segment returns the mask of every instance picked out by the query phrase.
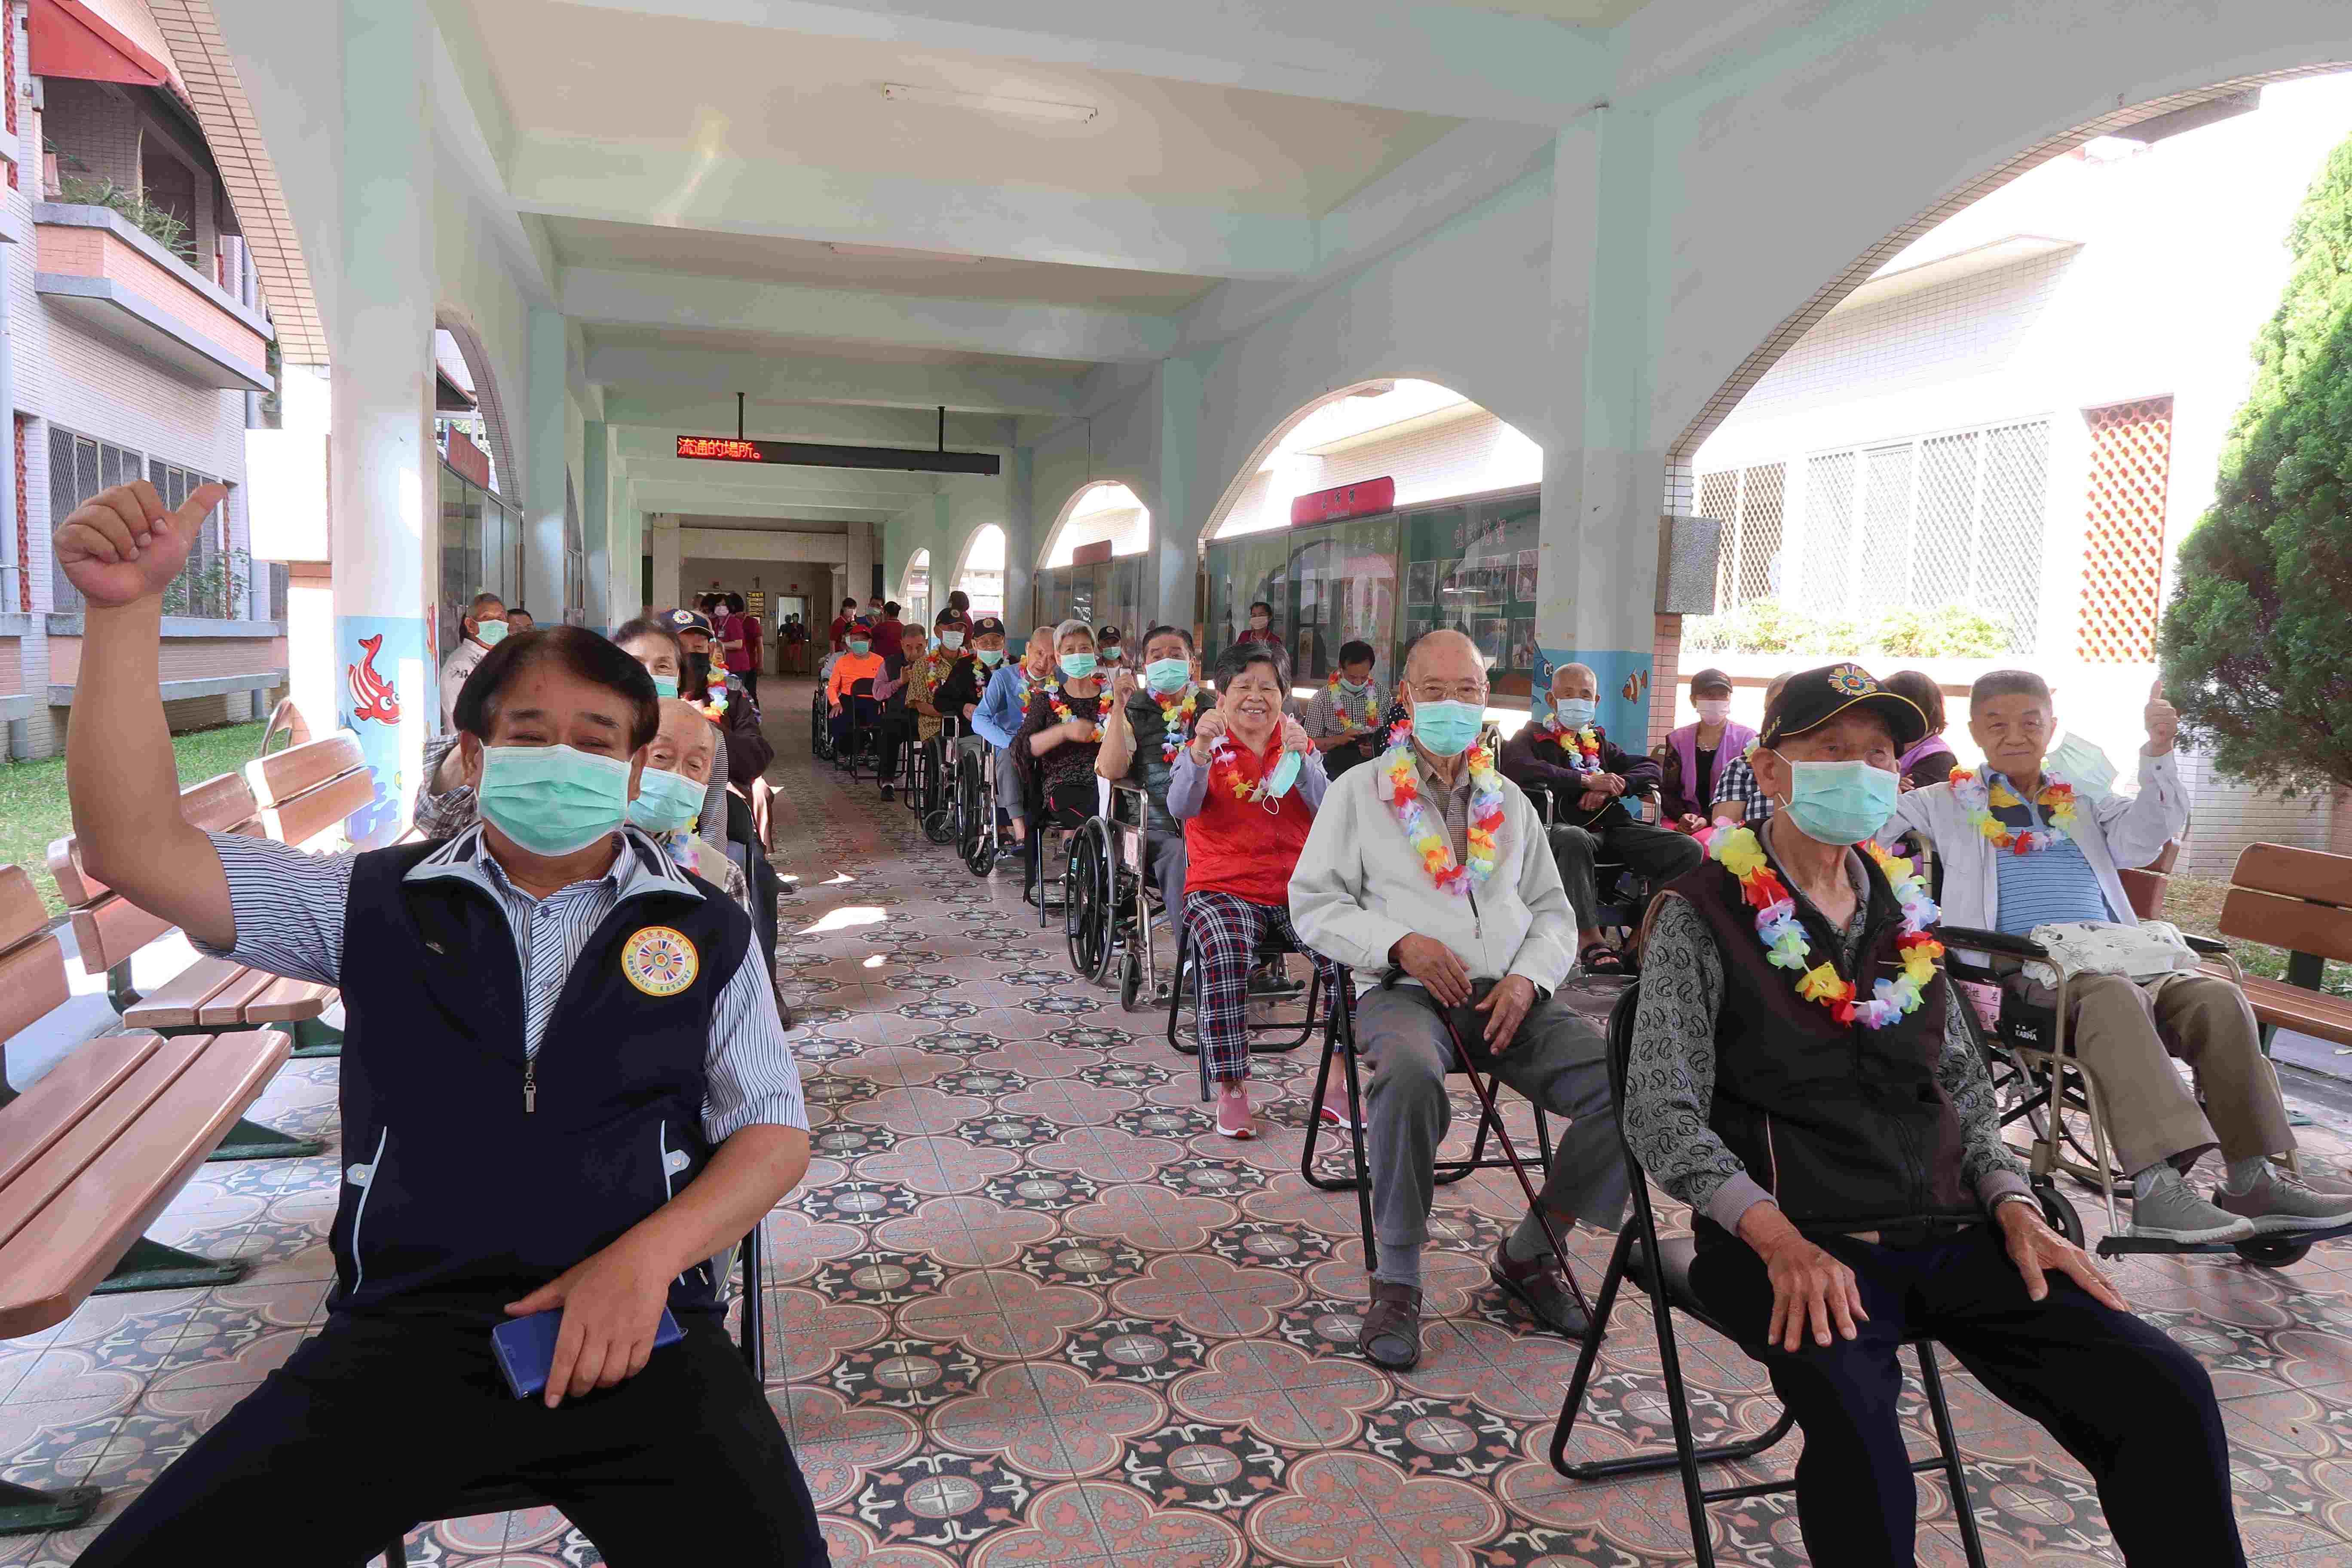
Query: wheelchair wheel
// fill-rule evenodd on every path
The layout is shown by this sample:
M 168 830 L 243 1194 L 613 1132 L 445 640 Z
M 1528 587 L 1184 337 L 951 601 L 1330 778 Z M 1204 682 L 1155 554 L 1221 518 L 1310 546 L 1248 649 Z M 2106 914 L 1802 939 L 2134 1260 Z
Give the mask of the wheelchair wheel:
M 833 749 L 828 719 L 828 709 L 821 692 L 812 702 L 812 755 L 819 760 L 829 760 Z
M 2307 1254 L 2313 1243 L 2287 1237 L 2264 1237 L 2236 1243 L 2233 1247 L 2239 1257 L 2249 1264 L 2268 1268 L 2284 1268 L 2300 1262 Z
M 976 856 L 986 836 L 984 812 L 993 805 L 984 798 L 987 793 L 979 758 L 968 754 L 961 759 L 956 776 L 954 817 L 958 857 L 969 865 Z
M 1099 984 L 1108 973 L 1112 956 L 1115 912 L 1112 900 L 1111 853 L 1108 823 L 1099 817 L 1089 819 L 1077 833 L 1068 851 L 1065 900 L 1066 928 L 1073 973 L 1087 983 Z
M 2084 1245 L 2084 1233 L 2079 1215 L 2072 1202 L 2052 1185 L 2036 1186 L 2034 1194 L 2045 1219 L 2052 1228 L 2078 1248 Z
M 934 845 L 946 845 L 956 837 L 954 813 L 943 803 L 926 812 L 921 820 L 922 829 L 927 839 Z
M 1120 964 L 1120 1006 L 1124 1012 L 1134 1013 L 1150 1004 L 1142 997 L 1143 968 L 1139 952 L 1130 948 Z

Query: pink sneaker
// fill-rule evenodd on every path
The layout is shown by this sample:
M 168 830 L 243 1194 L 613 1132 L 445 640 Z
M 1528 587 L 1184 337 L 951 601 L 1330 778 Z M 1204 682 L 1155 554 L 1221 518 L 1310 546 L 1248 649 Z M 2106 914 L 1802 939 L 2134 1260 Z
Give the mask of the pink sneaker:
M 1244 1141 L 1258 1136 L 1258 1128 L 1250 1105 L 1245 1080 L 1234 1080 L 1219 1085 L 1217 1092 L 1215 1115 L 1216 1130 L 1221 1136 Z

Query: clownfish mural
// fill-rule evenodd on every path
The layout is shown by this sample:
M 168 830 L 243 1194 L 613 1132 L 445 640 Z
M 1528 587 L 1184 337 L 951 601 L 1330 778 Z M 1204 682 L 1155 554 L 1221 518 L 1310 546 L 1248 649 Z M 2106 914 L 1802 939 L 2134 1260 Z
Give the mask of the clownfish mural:
M 395 688 L 376 671 L 373 664 L 384 640 L 382 633 L 359 639 L 359 647 L 363 650 L 360 663 L 347 666 L 347 682 L 352 704 L 352 715 L 355 720 L 372 720 L 389 724 L 397 723 L 402 714 Z

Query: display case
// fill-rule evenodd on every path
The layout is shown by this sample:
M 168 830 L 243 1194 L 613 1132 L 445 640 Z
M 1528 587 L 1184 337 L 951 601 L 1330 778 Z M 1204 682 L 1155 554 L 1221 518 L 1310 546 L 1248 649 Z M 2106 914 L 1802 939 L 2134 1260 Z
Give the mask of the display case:
M 1118 626 L 1137 647 L 1145 626 L 1141 600 L 1141 570 L 1144 558 L 1140 554 L 1094 563 L 1041 569 L 1033 574 L 1033 625 L 1054 625 L 1066 619 L 1079 619 L 1098 629 L 1106 625 Z

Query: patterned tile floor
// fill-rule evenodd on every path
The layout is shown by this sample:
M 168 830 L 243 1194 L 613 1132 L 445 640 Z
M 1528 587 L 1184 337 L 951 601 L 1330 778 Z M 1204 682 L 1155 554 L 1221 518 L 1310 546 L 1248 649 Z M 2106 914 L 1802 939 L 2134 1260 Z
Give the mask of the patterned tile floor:
M 1392 1378 L 1349 1352 L 1363 1282 L 1353 1200 L 1308 1189 L 1295 1168 L 1315 1052 L 1258 1059 L 1271 1136 L 1242 1146 L 1217 1139 L 1197 1104 L 1192 1063 L 1168 1050 L 1160 1021 L 1070 981 L 1060 931 L 1040 931 L 1010 872 L 978 881 L 866 783 L 851 787 L 805 755 L 803 684 L 775 683 L 782 803 L 776 863 L 799 884 L 783 906 L 782 979 L 805 1021 L 796 1035 L 818 1145 L 808 1181 L 770 1221 L 771 1394 L 824 1514 L 835 1564 L 887 1568 L 1302 1564 L 1646 1568 L 1690 1560 L 1679 1489 L 1669 1476 L 1590 1486 L 1560 1480 L 1543 1459 L 1574 1347 L 1528 1331 L 1485 1283 L 1482 1258 L 1520 1210 L 1506 1173 L 1442 1190 L 1424 1362 Z M 338 1160 L 207 1165 L 154 1229 L 161 1240 L 255 1262 L 247 1279 L 222 1289 L 95 1298 L 62 1327 L 0 1347 L 0 1477 L 31 1485 L 101 1484 L 110 1515 L 275 1364 L 317 1321 L 332 1269 L 324 1245 Z M 2255 1559 L 2305 1568 L 2352 1563 L 2352 1249 L 2334 1244 L 2284 1273 L 2208 1260 L 2136 1259 L 2115 1266 L 2132 1300 L 2207 1360 L 2230 1415 L 2243 1531 Z M 1990 1563 L 2075 1565 L 2117 1562 L 2084 1475 L 2053 1441 L 1946 1363 Z M 1661 1388 L 1644 1302 L 1616 1310 L 1580 1455 L 1598 1458 L 1664 1440 Z M 438 1523 L 410 1540 L 411 1562 L 477 1568 L 594 1563 L 596 1552 L 551 1510 Z M 1759 1374 L 1733 1347 L 1690 1329 L 1683 1340 L 1700 1419 L 1711 1428 L 1760 1429 L 1775 1412 Z M 1725 1563 L 1801 1563 L 1791 1508 L 1779 1500 L 1715 1508 L 1709 1524 Z M 333 1135 L 334 1061 L 290 1063 L 257 1112 L 272 1125 Z M 1948 1498 L 1923 1482 L 1921 1562 L 1960 1563 Z M 89 1531 L 0 1541 L 0 1565 L 70 1563 Z M 1588 1289 L 1598 1282 L 1610 1238 L 1577 1237 Z M 2347 1141 L 2315 1129 L 2311 1146 L 2340 1165 Z

